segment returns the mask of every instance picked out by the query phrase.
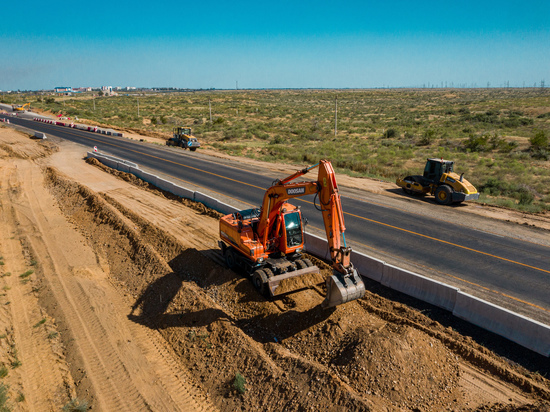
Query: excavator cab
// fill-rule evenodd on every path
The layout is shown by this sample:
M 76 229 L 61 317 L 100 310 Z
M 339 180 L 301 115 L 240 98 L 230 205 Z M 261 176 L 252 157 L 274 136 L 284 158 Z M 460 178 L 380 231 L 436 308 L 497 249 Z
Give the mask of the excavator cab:
M 292 248 L 300 245 L 303 243 L 302 228 L 301 216 L 299 211 L 296 211 L 283 215 L 285 231 L 285 235 L 286 241 L 285 243 L 287 248 Z

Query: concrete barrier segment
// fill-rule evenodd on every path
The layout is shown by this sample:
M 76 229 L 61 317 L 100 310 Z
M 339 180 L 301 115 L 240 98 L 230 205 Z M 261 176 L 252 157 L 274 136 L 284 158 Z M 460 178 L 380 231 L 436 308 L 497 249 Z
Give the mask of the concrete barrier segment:
M 550 357 L 550 326 L 546 325 L 470 295 L 459 291 L 457 295 L 455 306 L 453 311 L 453 315 L 488 330 L 546 357 Z
M 157 181 L 156 186 L 160 189 L 168 192 L 174 194 L 175 184 L 161 178 L 157 177 Z
M 385 263 L 381 283 L 385 286 L 434 305 L 452 312 L 455 305 L 456 297 L 459 289 L 406 270 Z
M 360 275 L 381 283 L 385 262 L 356 251 L 352 251 L 351 257 L 351 261 L 357 270 Z
M 187 199 L 194 200 L 195 194 L 195 192 L 179 186 L 175 185 L 174 186 L 174 190 L 173 194 L 174 194 L 183 198 Z
M 194 192 L 194 200 L 203 204 L 206 206 L 215 210 L 218 210 L 219 205 L 219 201 L 216 199 L 210 196 L 204 194 L 200 192 Z
M 325 260 L 330 259 L 330 253 L 328 243 L 325 239 L 315 235 L 310 234 L 306 232 L 305 235 L 305 250 L 306 252 Z
M 45 139 L 47 138 L 45 134 L 45 133 L 40 132 L 36 131 L 35 130 L 34 136 L 41 139 Z
M 90 157 L 95 158 L 103 164 L 109 167 L 116 169 L 117 167 L 117 162 L 112 160 L 107 157 L 102 155 L 102 154 L 95 152 L 87 152 L 87 157 Z
M 226 215 L 229 214 L 239 211 L 240 210 L 230 205 L 224 203 L 220 201 L 218 201 L 218 209 L 216 209 L 217 211 Z

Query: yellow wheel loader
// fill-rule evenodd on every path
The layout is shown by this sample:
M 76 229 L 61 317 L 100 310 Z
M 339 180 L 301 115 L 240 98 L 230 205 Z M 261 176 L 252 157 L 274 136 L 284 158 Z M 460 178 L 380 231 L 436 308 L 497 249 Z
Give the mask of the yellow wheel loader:
M 464 173 L 459 175 L 453 171 L 454 162 L 442 159 L 430 158 L 427 160 L 423 175 L 408 176 L 402 179 L 398 178 L 395 183 L 404 190 L 405 193 L 410 194 L 425 195 L 429 194 L 434 195 L 437 203 L 444 205 L 448 205 L 452 203 L 459 203 L 469 200 L 478 200 L 479 194 L 474 186 L 467 180 L 463 178 Z

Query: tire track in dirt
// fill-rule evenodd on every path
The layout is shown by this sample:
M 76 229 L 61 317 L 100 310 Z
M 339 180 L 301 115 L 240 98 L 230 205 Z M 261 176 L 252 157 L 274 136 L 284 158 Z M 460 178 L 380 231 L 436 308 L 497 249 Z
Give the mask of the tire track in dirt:
M 89 390 L 98 410 L 136 411 L 141 410 L 170 411 L 201 410 L 200 406 L 195 404 L 191 395 L 184 387 L 185 382 L 162 376 L 160 372 L 169 371 L 168 367 L 153 367 L 134 342 L 145 341 L 141 346 L 150 348 L 147 338 L 135 333 L 137 328 L 130 329 L 125 325 L 130 323 L 124 314 L 129 312 L 129 308 L 119 304 L 121 297 L 116 295 L 106 281 L 106 274 L 97 265 L 95 253 L 85 262 L 75 261 L 63 248 L 68 241 L 78 244 L 84 242 L 80 234 L 65 232 L 61 229 L 67 224 L 62 215 L 52 218 L 46 213 L 48 208 L 56 207 L 44 187 L 37 188 L 35 184 L 32 188 L 29 183 L 25 189 L 30 195 L 29 206 L 39 233 L 28 236 L 36 255 L 46 256 L 43 266 L 44 277 L 53 295 L 74 340 L 69 344 L 76 349 L 84 371 L 81 380 Z M 24 181 L 42 181 L 41 171 L 33 169 L 34 176 Z M 159 356 L 152 348 L 149 358 L 158 360 Z M 161 364 L 164 359 L 160 358 L 156 363 Z
M 14 208 L 7 205 L 3 207 L 2 220 L 3 235 L 1 241 L 6 264 L 4 273 L 9 273 L 13 275 L 5 277 L 6 286 L 10 288 L 7 293 L 11 315 L 9 321 L 12 326 L 17 352 L 17 357 L 21 364 L 17 369 L 11 372 L 19 374 L 20 392 L 25 398 L 25 409 L 31 411 L 57 410 L 69 399 L 75 395 L 74 384 L 71 379 L 61 353 L 54 351 L 51 342 L 47 340 L 46 335 L 47 331 L 42 324 L 50 321 L 44 314 L 39 305 L 38 300 L 32 291 L 32 285 L 29 278 L 21 278 L 18 274 L 23 274 L 29 269 L 29 265 L 25 258 L 25 252 L 19 240 L 9 235 L 20 230 L 15 225 L 17 212 Z M 2 175 L 2 187 L 7 183 L 8 189 L 2 192 L 3 205 L 8 202 L 22 205 L 24 201 L 16 173 L 4 173 Z M 23 230 L 26 223 L 22 222 Z

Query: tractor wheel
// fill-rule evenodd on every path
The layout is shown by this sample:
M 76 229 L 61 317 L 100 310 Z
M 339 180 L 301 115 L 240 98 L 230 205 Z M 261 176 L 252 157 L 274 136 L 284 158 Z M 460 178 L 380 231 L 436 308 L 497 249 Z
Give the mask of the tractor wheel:
M 449 186 L 445 185 L 444 185 L 437 187 L 437 188 L 435 192 L 435 198 L 437 202 L 438 203 L 442 205 L 447 205 L 451 203 L 452 199 L 452 190 Z
M 265 296 L 267 292 L 267 287 L 268 277 L 265 270 L 263 269 L 259 269 L 254 272 L 252 276 L 252 280 L 253 284 L 258 291 L 261 295 Z
M 307 264 L 301 259 L 297 259 L 295 262 L 296 266 L 298 270 L 303 269 L 307 267 Z
M 225 251 L 224 254 L 225 262 L 229 269 L 234 269 L 237 265 L 237 259 L 235 253 L 232 248 L 228 247 Z

